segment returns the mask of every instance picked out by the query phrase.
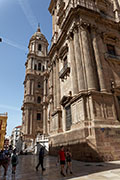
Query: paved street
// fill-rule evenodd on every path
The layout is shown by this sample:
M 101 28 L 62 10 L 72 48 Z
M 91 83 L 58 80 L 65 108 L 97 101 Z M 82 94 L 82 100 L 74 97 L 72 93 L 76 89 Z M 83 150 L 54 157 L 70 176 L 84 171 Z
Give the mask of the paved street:
M 116 161 L 107 163 L 89 163 L 85 162 L 73 161 L 73 175 L 68 174 L 66 177 L 62 177 L 60 174 L 60 167 L 58 164 L 56 167 L 56 163 L 57 159 L 58 158 L 49 156 L 45 157 L 44 165 L 45 165 L 46 170 L 42 175 L 41 169 L 39 166 L 39 171 L 36 172 L 35 166 L 37 163 L 37 156 L 33 155 L 22 155 L 24 156 L 19 156 L 19 163 L 17 167 L 16 175 L 12 175 L 11 172 L 11 164 L 8 169 L 7 175 L 5 178 L 3 175 L 3 169 L 4 168 L 0 167 L 0 180 L 67 180 L 65 179 L 72 180 L 116 180 L 120 180 L 120 161 Z

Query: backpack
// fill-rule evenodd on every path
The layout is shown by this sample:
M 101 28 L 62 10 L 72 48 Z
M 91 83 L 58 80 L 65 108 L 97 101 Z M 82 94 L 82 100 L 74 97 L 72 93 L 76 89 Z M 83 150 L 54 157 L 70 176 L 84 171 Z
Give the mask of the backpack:
M 3 153 L 0 153 L 0 161 L 4 160 L 4 156 Z
M 45 149 L 41 148 L 39 154 L 39 158 L 43 158 L 44 156 L 44 150 Z
M 17 157 L 18 156 L 14 155 L 12 157 L 12 163 L 15 164 L 17 163 Z

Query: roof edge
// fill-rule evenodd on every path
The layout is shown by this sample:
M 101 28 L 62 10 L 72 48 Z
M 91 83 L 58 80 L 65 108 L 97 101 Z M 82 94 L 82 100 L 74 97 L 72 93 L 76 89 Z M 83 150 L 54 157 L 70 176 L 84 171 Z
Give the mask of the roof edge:
M 52 8 L 56 2 L 56 0 L 51 0 L 50 4 L 48 8 L 49 11 L 52 15 Z

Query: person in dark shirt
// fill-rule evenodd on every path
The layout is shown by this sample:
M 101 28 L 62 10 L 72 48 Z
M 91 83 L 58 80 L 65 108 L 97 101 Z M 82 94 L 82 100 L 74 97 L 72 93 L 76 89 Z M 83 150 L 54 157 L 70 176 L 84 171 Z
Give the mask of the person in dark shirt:
M 42 171 L 45 171 L 45 168 L 43 166 L 44 157 L 44 153 L 45 147 L 41 147 L 39 154 L 39 161 L 36 167 L 36 171 L 38 171 L 38 167 L 41 165 Z
M 65 156 L 64 147 L 62 145 L 58 155 L 58 160 L 60 161 L 61 169 L 61 173 L 64 177 L 65 176 L 64 172 L 65 160 Z
M 11 159 L 12 169 L 12 174 L 15 174 L 16 172 L 16 167 L 18 163 L 18 157 L 16 153 L 16 149 L 14 149 L 13 152 Z
M 4 176 L 6 176 L 7 171 L 10 159 L 8 155 L 7 151 L 5 151 L 1 150 L 0 153 L 0 167 L 2 165 L 4 169 Z
M 67 174 L 69 169 L 71 175 L 72 173 L 72 155 L 69 149 L 67 149 L 65 156 L 66 154 L 66 161 L 67 165 L 66 172 Z

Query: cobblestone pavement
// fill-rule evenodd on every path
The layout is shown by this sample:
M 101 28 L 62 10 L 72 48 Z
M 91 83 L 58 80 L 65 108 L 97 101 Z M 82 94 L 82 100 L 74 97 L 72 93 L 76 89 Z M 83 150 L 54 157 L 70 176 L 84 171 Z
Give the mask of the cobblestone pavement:
M 58 165 L 56 165 L 57 158 L 56 157 L 46 156 L 44 161 L 44 165 L 46 169 L 42 175 L 41 168 L 40 166 L 38 171 L 36 171 L 35 167 L 38 161 L 38 157 L 35 155 L 21 155 L 23 156 L 19 156 L 19 163 L 17 167 L 16 174 L 14 175 L 11 174 L 11 165 L 9 165 L 9 166 L 6 177 L 3 176 L 4 172 L 2 167 L 0 167 L 0 180 L 109 180 L 120 180 L 120 161 L 109 162 L 103 163 L 91 163 L 76 161 L 73 160 L 72 162 L 73 166 L 73 174 L 71 175 L 69 174 L 64 177 L 60 174 L 60 166 Z

